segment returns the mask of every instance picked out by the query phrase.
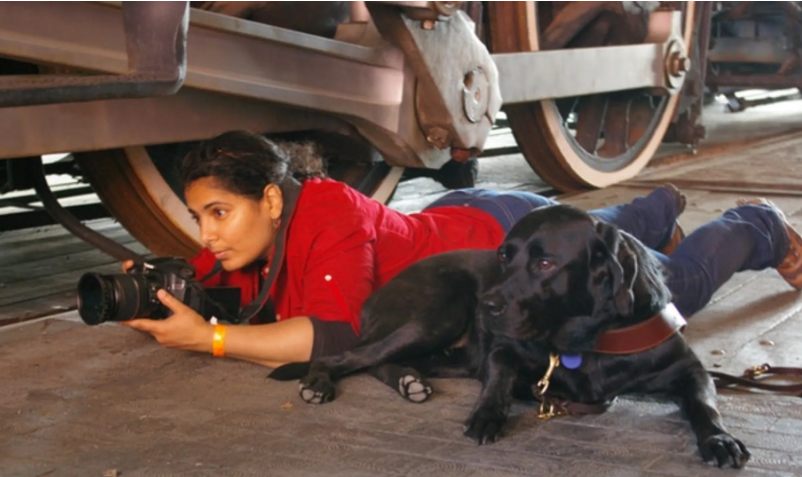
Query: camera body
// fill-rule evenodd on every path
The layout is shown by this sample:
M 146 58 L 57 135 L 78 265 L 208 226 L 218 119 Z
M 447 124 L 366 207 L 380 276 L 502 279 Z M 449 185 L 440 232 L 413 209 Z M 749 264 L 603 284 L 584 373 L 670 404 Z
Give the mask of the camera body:
M 141 264 L 137 264 L 128 271 L 128 275 L 140 275 L 147 284 L 147 298 L 146 315 L 138 314 L 137 317 L 147 317 L 153 319 L 164 319 L 170 315 L 171 311 L 161 303 L 156 294 L 159 288 L 163 288 L 181 302 L 193 309 L 206 318 L 204 303 L 200 286 L 192 286 L 196 283 L 194 278 L 195 274 L 194 267 L 183 260 L 169 257 L 162 257 Z
M 159 289 L 164 289 L 180 301 L 197 312 L 207 320 L 214 316 L 219 319 L 231 322 L 238 322 L 240 290 L 235 287 L 215 287 L 204 289 L 196 279 L 194 267 L 183 259 L 171 257 L 160 257 L 134 266 L 123 274 L 104 275 L 90 272 L 83 275 L 79 280 L 77 297 L 79 314 L 84 322 L 90 325 L 95 325 L 108 321 L 124 321 L 137 318 L 165 319 L 173 313 L 158 299 L 156 294 Z

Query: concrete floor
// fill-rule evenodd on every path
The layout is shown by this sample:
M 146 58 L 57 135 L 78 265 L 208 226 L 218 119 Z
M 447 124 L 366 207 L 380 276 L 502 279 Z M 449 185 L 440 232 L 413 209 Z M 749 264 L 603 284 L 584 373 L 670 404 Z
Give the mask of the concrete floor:
M 719 405 L 730 430 L 749 446 L 754 456 L 744 471 L 721 470 L 701 464 L 690 428 L 672 404 L 629 398 L 604 415 L 539 422 L 531 408 L 517 404 L 508 436 L 497 444 L 477 448 L 461 435 L 461 426 L 475 399 L 479 383 L 461 380 L 435 380 L 435 397 L 424 405 L 411 405 L 371 378 L 362 375 L 343 380 L 338 401 L 322 406 L 308 406 L 298 398 L 296 383 L 265 382 L 266 370 L 254 365 L 164 349 L 142 334 L 112 324 L 88 329 L 71 313 L 0 329 L 0 468 L 1 476 L 199 476 L 333 476 L 504 476 L 521 475 L 584 476 L 698 476 L 709 475 L 802 476 L 802 403 L 799 398 L 760 394 L 721 394 Z M 628 200 L 667 180 L 682 182 L 690 202 L 680 221 L 688 232 L 721 213 L 740 196 L 768 192 L 797 225 L 802 228 L 802 134 L 713 154 L 647 171 L 629 184 L 567 197 L 565 201 L 589 209 Z M 686 335 L 706 366 L 738 374 L 747 366 L 768 362 L 777 366 L 802 366 L 802 294 L 792 291 L 773 270 L 739 273 L 716 294 L 709 306 L 690 319 Z M 519 155 L 481 161 L 482 187 L 528 189 L 540 183 Z M 417 210 L 444 192 L 436 184 L 422 179 L 401 184 L 392 205 L 402 210 Z

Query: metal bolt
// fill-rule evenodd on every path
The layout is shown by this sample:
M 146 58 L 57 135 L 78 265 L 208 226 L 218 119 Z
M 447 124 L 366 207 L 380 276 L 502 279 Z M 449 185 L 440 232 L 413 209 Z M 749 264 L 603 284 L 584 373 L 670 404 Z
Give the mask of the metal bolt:
M 447 130 L 443 128 L 439 127 L 433 127 L 428 129 L 426 138 L 428 142 L 437 148 L 442 150 L 448 147 L 449 134 Z
M 670 65 L 670 74 L 676 77 L 680 76 L 684 73 L 687 73 L 691 68 L 691 62 L 690 58 L 686 57 L 680 56 L 680 53 L 674 53 L 671 58 Z
M 484 92 L 489 89 L 489 82 L 482 68 L 475 68 L 464 75 L 463 82 L 463 109 L 466 117 L 472 123 L 478 123 L 488 111 L 489 98 Z

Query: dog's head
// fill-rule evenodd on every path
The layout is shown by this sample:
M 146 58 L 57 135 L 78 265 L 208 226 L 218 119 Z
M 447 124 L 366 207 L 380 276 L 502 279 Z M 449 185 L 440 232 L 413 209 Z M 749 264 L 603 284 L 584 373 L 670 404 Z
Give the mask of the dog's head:
M 483 312 L 483 326 L 493 333 L 518 340 L 545 341 L 558 352 L 583 352 L 593 350 L 598 337 L 615 319 L 632 315 L 634 304 L 634 286 L 638 273 L 638 257 L 616 227 L 596 220 L 580 209 L 565 204 L 538 208 L 520 220 L 511 230 L 498 250 L 498 256 L 503 268 L 502 279 L 481 297 Z

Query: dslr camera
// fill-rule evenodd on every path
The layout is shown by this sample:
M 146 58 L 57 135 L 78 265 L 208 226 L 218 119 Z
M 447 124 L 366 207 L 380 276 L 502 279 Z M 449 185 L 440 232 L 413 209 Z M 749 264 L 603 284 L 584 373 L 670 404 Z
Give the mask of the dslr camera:
M 161 257 L 142 263 L 135 264 L 127 273 L 104 275 L 97 273 L 85 273 L 78 282 L 77 297 L 78 310 L 83 321 L 89 325 L 96 325 L 109 321 L 124 321 L 137 318 L 165 319 L 173 313 L 160 302 L 156 294 L 158 290 L 163 288 L 177 299 L 197 312 L 208 321 L 213 317 L 233 323 L 238 323 L 240 291 L 238 287 L 212 287 L 204 289 L 196 279 L 194 267 L 182 259 L 170 257 Z

